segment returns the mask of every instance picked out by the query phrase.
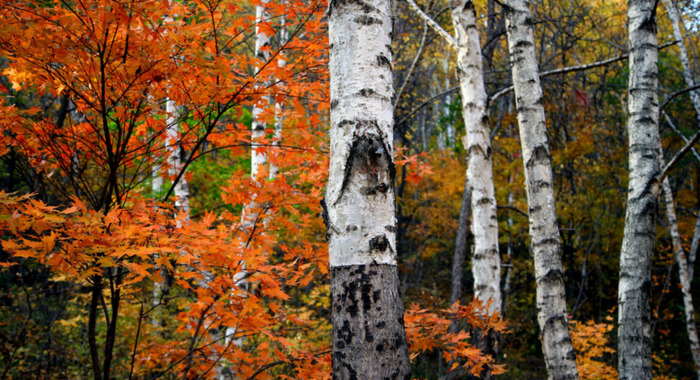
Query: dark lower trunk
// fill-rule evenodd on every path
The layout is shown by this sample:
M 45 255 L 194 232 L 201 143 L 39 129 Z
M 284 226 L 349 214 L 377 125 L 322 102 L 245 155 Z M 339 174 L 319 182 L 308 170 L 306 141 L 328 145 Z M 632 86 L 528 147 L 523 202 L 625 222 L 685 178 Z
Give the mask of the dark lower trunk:
M 404 328 L 403 307 L 398 285 L 398 271 L 396 265 L 376 264 L 331 267 L 331 287 L 333 334 L 332 366 L 334 379 L 410 379 L 410 361 Z
M 462 291 L 462 283 L 464 264 L 467 248 L 467 242 L 469 234 L 469 223 L 471 212 L 471 194 L 468 181 L 465 181 L 457 233 L 454 257 L 453 260 L 450 305 L 460 300 Z

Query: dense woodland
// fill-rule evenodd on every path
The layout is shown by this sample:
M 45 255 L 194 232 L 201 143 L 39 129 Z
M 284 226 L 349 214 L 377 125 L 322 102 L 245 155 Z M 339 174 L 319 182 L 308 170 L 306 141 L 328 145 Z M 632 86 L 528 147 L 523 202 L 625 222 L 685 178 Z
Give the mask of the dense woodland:
M 700 3 L 691 0 L 163 0 L 1 0 L 0 17 L 0 379 L 265 379 L 481 378 L 524 379 L 700 379 L 700 349 L 693 295 L 700 295 L 694 269 L 700 238 L 700 127 Z

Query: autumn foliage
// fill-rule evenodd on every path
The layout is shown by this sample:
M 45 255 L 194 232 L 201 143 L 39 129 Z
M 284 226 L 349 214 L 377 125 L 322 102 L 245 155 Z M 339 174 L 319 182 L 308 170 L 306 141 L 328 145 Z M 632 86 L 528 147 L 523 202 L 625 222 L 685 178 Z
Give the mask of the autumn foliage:
M 18 164 L 31 180 L 12 193 L 0 192 L 1 278 L 8 279 L 2 292 L 21 294 L 1 310 L 3 376 L 17 378 L 29 375 L 45 378 L 212 378 L 223 370 L 242 378 L 330 378 L 330 338 L 327 251 L 319 204 L 327 172 L 328 73 L 324 2 L 291 0 L 268 3 L 269 19 L 256 25 L 255 10 L 260 1 L 93 1 L 82 2 L 6 1 L 0 11 L 0 54 L 4 55 L 0 105 L 0 155 Z M 455 318 L 502 330 L 502 323 L 475 305 L 456 307 L 434 314 L 414 308 L 405 316 L 416 353 L 438 348 L 474 372 L 493 361 L 469 345 L 468 333 L 450 334 L 444 329 Z M 267 137 L 254 143 L 281 172 L 274 180 L 250 179 L 250 108 L 255 105 L 265 108 L 260 116 L 268 125 Z M 272 58 L 267 62 L 251 55 L 250 40 L 256 28 L 277 38 L 269 48 Z M 192 210 L 188 213 L 174 206 L 174 186 L 185 179 L 190 186 Z M 170 115 L 164 109 L 166 98 L 180 107 L 176 138 L 168 135 Z M 416 184 L 428 169 L 413 157 L 404 157 L 406 166 L 416 165 L 408 180 Z M 280 149 L 272 149 L 275 120 L 284 120 Z M 242 210 L 255 216 L 252 229 L 242 228 Z M 159 176 L 165 185 L 158 193 L 149 186 Z M 181 167 L 173 167 L 172 154 L 181 154 Z M 166 290 L 157 298 L 153 290 L 157 284 Z M 41 294 L 59 294 L 50 304 Z M 283 27 L 288 38 L 280 38 Z M 263 179 L 269 168 L 261 168 Z

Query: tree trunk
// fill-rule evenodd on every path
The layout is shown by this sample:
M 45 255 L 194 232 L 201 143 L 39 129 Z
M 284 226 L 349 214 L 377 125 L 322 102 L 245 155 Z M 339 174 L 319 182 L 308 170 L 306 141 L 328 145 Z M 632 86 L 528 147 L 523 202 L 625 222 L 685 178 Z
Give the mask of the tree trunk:
M 697 329 L 695 321 L 694 307 L 688 270 L 688 264 L 685 252 L 683 248 L 676 215 L 673 194 L 668 178 L 667 176 L 663 181 L 663 191 L 665 196 L 666 206 L 666 213 L 673 244 L 674 254 L 678 267 L 686 319 L 686 328 L 688 335 L 693 359 L 696 369 L 696 376 L 700 379 L 700 342 L 698 339 Z
M 270 152 L 273 157 L 277 158 L 280 152 L 279 146 L 280 148 L 284 118 L 283 120 L 284 103 L 281 101 L 275 100 L 275 128 L 274 137 L 272 142 Z M 285 25 L 286 21 L 284 14 L 281 21 L 281 28 L 278 33 L 278 37 L 280 48 L 277 58 L 277 66 L 281 69 L 285 67 L 286 63 L 286 53 L 283 46 L 288 42 L 288 32 Z M 275 162 L 277 160 L 271 160 L 269 174 L 269 179 L 273 180 L 278 177 L 279 168 Z M 280 1 L 285 5 L 285 0 Z
M 467 183 L 470 187 L 472 216 L 471 228 L 474 239 L 474 250 L 471 264 L 474 281 L 474 297 L 484 302 L 491 301 L 488 314 L 493 314 L 501 311 L 500 269 L 500 255 L 498 243 L 498 230 L 497 209 L 492 166 L 492 154 L 486 92 L 484 84 L 481 48 L 476 22 L 476 14 L 473 1 L 465 0 L 452 0 L 451 8 L 457 52 L 457 65 L 462 105 L 462 110 L 466 133 L 463 143 L 468 153 Z M 495 355 L 495 342 L 497 338 L 492 334 L 485 334 L 481 331 L 474 331 L 474 344 L 487 354 Z M 486 379 L 490 378 L 490 372 L 486 370 L 480 376 Z
M 675 40 L 679 41 L 678 46 L 680 53 L 680 59 L 683 71 L 683 76 L 687 86 L 691 87 L 695 85 L 693 77 L 693 73 L 685 44 L 684 37 L 681 28 L 681 20 L 677 6 L 674 0 L 663 0 L 666 10 L 671 21 Z M 700 241 L 700 217 L 697 219 L 695 231 L 690 251 L 688 257 L 688 273 L 689 281 L 692 282 L 694 269 L 694 265 L 698 244 Z M 694 90 L 689 93 L 695 110 L 698 121 L 700 121 L 700 91 Z M 696 366 L 700 367 L 697 361 Z
M 529 231 L 533 251 L 536 282 L 536 298 L 542 345 L 547 371 L 551 379 L 578 379 L 574 352 L 568 329 L 567 309 L 564 285 L 564 277 L 561 259 L 561 245 L 556 217 L 554 188 L 549 149 L 546 134 L 546 126 L 542 95 L 536 58 L 532 19 L 530 13 L 528 0 L 507 0 L 504 5 L 509 50 L 517 109 L 517 114 L 523 157 L 529 216 Z
M 261 115 L 267 105 L 271 103 L 270 96 L 265 96 L 262 101 L 257 103 L 253 108 L 252 115 L 251 160 L 251 175 L 253 179 L 257 179 L 260 168 L 265 166 L 267 162 L 267 154 L 255 141 L 265 138 L 266 123 L 261 119 Z M 260 27 L 260 24 L 266 23 L 270 19 L 270 14 L 266 7 L 270 0 L 261 0 L 261 4 L 256 7 L 256 32 L 255 57 L 263 62 L 268 62 L 271 57 L 270 49 L 265 49 L 270 46 L 272 36 L 267 36 Z M 268 88 L 267 83 L 263 83 L 257 87 L 263 89 Z M 261 69 L 256 68 L 256 74 Z
M 324 204 L 329 248 L 333 333 L 332 367 L 334 379 L 410 378 L 410 364 L 403 323 L 403 306 L 399 290 L 395 236 L 395 167 L 393 159 L 392 64 L 391 38 L 392 26 L 391 0 L 350 1 L 334 0 L 328 3 L 331 87 L 331 149 L 328 185 Z
M 652 378 L 650 309 L 651 271 L 652 257 L 654 250 L 658 200 L 660 185 L 656 179 L 660 172 L 660 142 L 658 126 L 658 54 L 655 13 L 655 0 L 628 0 L 628 29 L 630 49 L 629 68 L 628 130 L 629 140 L 629 182 L 624 234 L 620 257 L 618 352 L 618 370 L 620 379 L 644 380 Z
M 693 71 L 692 71 L 681 28 L 681 21 L 677 6 L 674 0 L 663 0 L 664 5 L 668 13 L 669 18 L 671 21 L 675 39 L 680 52 L 680 59 L 683 70 L 683 76 L 687 86 L 691 87 L 695 85 L 695 82 L 693 78 Z M 700 91 L 694 90 L 689 93 L 699 121 L 700 121 Z
M 500 257 L 498 243 L 498 229 L 494 183 L 492 165 L 492 151 L 490 143 L 490 132 L 488 120 L 487 99 L 483 78 L 480 42 L 476 24 L 476 16 L 473 1 L 457 0 L 452 2 L 452 16 L 457 42 L 457 63 L 463 114 L 466 132 L 464 143 L 468 153 L 467 182 L 470 186 L 472 214 L 473 222 L 471 226 L 474 239 L 474 254 L 472 260 L 472 271 L 474 278 L 475 297 L 485 302 L 492 301 L 489 313 L 499 312 L 501 308 L 500 275 Z
M 457 233 L 456 238 L 455 251 L 453 259 L 452 276 L 450 304 L 453 304 L 461 299 L 462 293 L 462 284 L 464 264 L 467 251 L 467 243 L 469 231 L 469 222 L 471 211 L 471 195 L 469 181 L 466 180 L 463 192 Z M 454 328 L 458 325 L 454 323 L 451 326 L 452 331 L 457 332 Z

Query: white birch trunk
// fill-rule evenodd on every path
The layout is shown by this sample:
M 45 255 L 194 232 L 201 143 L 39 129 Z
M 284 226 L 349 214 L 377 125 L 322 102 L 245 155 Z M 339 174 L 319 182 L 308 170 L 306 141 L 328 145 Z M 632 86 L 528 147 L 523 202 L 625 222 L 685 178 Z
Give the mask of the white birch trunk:
M 674 0 L 663 0 L 664 5 L 668 13 L 669 18 L 671 21 L 675 40 L 679 41 L 678 45 L 682 67 L 683 76 L 687 86 L 692 87 L 695 83 L 688 53 L 685 44 L 685 40 L 681 28 L 682 21 L 676 4 Z M 698 245 L 700 241 L 700 216 L 696 223 L 695 234 L 694 232 L 691 248 L 688 257 L 688 273 L 689 279 L 692 283 L 695 259 Z M 689 92 L 695 110 L 698 121 L 700 121 L 700 93 L 697 89 Z M 670 124 L 670 119 L 665 115 L 667 119 Z M 700 363 L 696 363 L 696 367 Z
M 693 73 L 681 29 L 681 20 L 677 6 L 674 0 L 663 0 L 664 5 L 671 21 L 675 40 L 679 42 L 677 45 L 680 51 L 680 60 L 681 60 L 683 76 L 687 86 L 691 87 L 695 85 L 695 82 L 693 78 Z M 700 91 L 694 90 L 690 92 L 691 100 L 695 109 L 698 120 L 700 121 Z
M 688 334 L 692 356 L 696 367 L 696 376 L 700 380 L 700 343 L 698 336 L 695 320 L 694 307 L 688 270 L 688 264 L 685 252 L 682 246 L 681 236 L 679 231 L 672 190 L 667 176 L 663 181 L 663 188 L 666 204 L 666 213 L 673 244 L 674 254 L 678 267 L 685 312 L 686 328 Z
M 275 158 L 279 155 L 282 136 L 283 124 L 284 120 L 282 115 L 284 110 L 284 104 L 280 101 L 275 100 L 275 131 L 270 152 Z M 281 28 L 278 34 L 279 38 L 280 50 L 277 56 L 278 58 L 277 64 L 280 69 L 285 67 L 286 63 L 286 53 L 283 47 L 287 43 L 288 35 L 285 23 L 287 23 L 283 15 L 282 17 L 281 24 Z M 277 178 L 279 171 L 279 167 L 274 162 L 270 162 L 269 179 L 273 180 L 273 179 Z
M 165 147 L 168 175 L 172 178 L 176 176 L 181 169 L 181 150 L 177 143 L 180 140 L 178 135 L 180 114 L 179 109 L 173 100 L 166 99 L 166 120 Z M 176 199 L 174 204 L 177 212 L 185 213 L 189 212 L 189 192 L 185 176 L 182 176 L 173 189 L 173 193 Z M 154 310 L 151 321 L 153 325 L 161 325 L 161 320 L 160 305 L 166 290 L 166 284 L 162 282 L 155 282 L 153 290 L 152 303 Z M 161 174 L 162 167 L 154 166 L 152 174 L 152 191 L 155 197 L 162 191 L 163 181 Z M 164 280 L 167 275 L 165 270 L 160 269 L 158 265 L 154 265 L 154 270 L 159 271 Z M 159 256 L 157 252 L 153 255 L 156 262 Z
M 643 380 L 652 378 L 650 309 L 651 267 L 655 241 L 658 200 L 660 185 L 656 179 L 660 172 L 660 142 L 658 126 L 659 111 L 658 106 L 658 51 L 655 14 L 655 0 L 628 0 L 628 29 L 630 50 L 629 65 L 630 70 L 628 106 L 629 118 L 627 127 L 629 138 L 629 182 L 624 234 L 620 257 L 618 340 L 618 370 L 620 379 Z
M 263 97 L 260 102 L 255 104 L 252 111 L 251 156 L 251 178 L 255 181 L 265 180 L 259 174 L 261 169 L 266 167 L 268 158 L 267 153 L 256 141 L 266 138 L 266 123 L 260 117 L 266 107 L 273 103 L 272 97 L 268 95 Z M 266 6 L 271 0 L 261 0 L 261 4 L 256 6 L 255 50 L 255 57 L 264 63 L 269 61 L 271 57 L 270 49 L 263 49 L 270 46 L 272 37 L 265 34 L 260 27 L 261 24 L 267 23 L 270 18 L 270 13 Z M 253 211 L 258 207 L 255 200 L 257 194 L 253 193 L 250 202 L 244 206 L 241 216 L 241 228 L 245 236 L 253 233 L 255 224 L 259 214 Z M 224 341 L 225 346 L 233 345 L 239 348 L 243 346 L 243 339 L 236 336 L 239 326 L 229 326 L 225 328 Z M 242 271 L 235 273 L 233 277 L 236 288 L 234 292 L 247 291 L 248 285 L 248 273 L 243 264 Z M 235 369 L 229 367 L 228 363 L 222 361 L 217 370 L 219 380 L 228 380 L 237 378 Z M 265 82 L 255 87 L 261 91 L 268 87 L 269 82 Z M 240 251 L 245 251 L 248 247 L 243 243 Z M 256 76 L 261 70 L 257 66 L 255 70 Z M 272 167 L 268 175 L 272 176 Z M 274 174 L 277 175 L 277 167 Z
M 554 188 L 551 161 L 546 133 L 546 126 L 542 95 L 536 58 L 532 19 L 529 8 L 529 2 L 524 0 L 506 0 L 504 6 L 509 50 L 523 158 L 528 204 L 530 237 L 533 251 L 536 282 L 536 299 L 543 351 L 549 379 L 578 379 L 574 352 L 568 329 L 567 309 L 564 284 L 564 275 L 561 260 L 561 245 L 556 216 Z
M 410 364 L 403 323 L 403 305 L 399 291 L 398 272 L 396 262 L 393 129 L 391 32 L 392 26 L 391 0 L 365 0 L 353 1 L 331 0 L 328 7 L 329 27 L 331 89 L 331 145 L 329 177 L 324 204 L 329 247 L 333 332 L 332 366 L 334 379 L 409 378 Z
M 692 284 L 694 269 L 694 265 L 697 251 L 700 244 L 700 214 L 696 220 L 693 238 L 691 244 L 688 263 L 689 267 L 688 274 L 689 274 L 689 278 Z
M 261 167 L 265 167 L 267 160 L 267 155 L 263 149 L 260 149 L 260 145 L 255 143 L 256 140 L 260 140 L 265 138 L 266 123 L 261 118 L 261 114 L 264 110 L 272 101 L 270 96 L 264 96 L 261 102 L 256 103 L 253 108 L 252 115 L 251 158 L 251 175 L 253 179 L 258 179 L 258 173 Z M 261 5 L 256 6 L 256 34 L 255 57 L 263 62 L 269 61 L 271 57 L 270 51 L 263 47 L 269 47 L 272 36 L 268 36 L 261 31 L 260 25 L 267 22 L 270 18 L 270 14 L 266 7 L 270 0 L 261 0 Z M 268 87 L 267 83 L 264 83 L 257 88 L 262 89 Z M 260 69 L 256 68 L 256 75 Z
M 457 0 L 452 3 L 452 17 L 457 43 L 457 63 L 462 101 L 462 109 L 466 132 L 464 143 L 468 156 L 467 182 L 470 186 L 472 217 L 471 229 L 474 237 L 474 252 L 472 260 L 472 271 L 474 278 L 474 287 L 475 297 L 485 302 L 491 300 L 490 314 L 501 311 L 500 271 L 500 258 L 498 242 L 498 232 L 497 209 L 492 166 L 492 149 L 490 143 L 490 132 L 488 120 L 487 97 L 483 78 L 481 48 L 476 22 L 476 14 L 473 1 Z
M 169 165 L 169 174 L 171 178 L 176 177 L 182 168 L 181 147 L 177 146 L 179 139 L 178 133 L 179 131 L 180 109 L 173 100 L 167 99 L 166 104 L 166 111 L 167 115 L 166 122 L 167 126 L 166 135 L 166 150 L 169 155 L 168 161 Z M 176 198 L 174 205 L 176 209 L 179 213 L 189 213 L 189 191 L 187 182 L 184 174 L 174 187 L 173 194 Z

